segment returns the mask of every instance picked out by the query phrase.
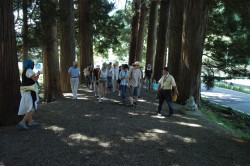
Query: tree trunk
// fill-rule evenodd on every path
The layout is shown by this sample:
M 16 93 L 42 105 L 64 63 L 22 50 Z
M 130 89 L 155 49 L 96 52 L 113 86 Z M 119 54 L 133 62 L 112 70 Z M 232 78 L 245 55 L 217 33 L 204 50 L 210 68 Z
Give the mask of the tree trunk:
M 12 0 L 0 0 L 0 44 L 0 79 L 1 77 L 0 86 L 0 126 L 14 124 L 17 122 L 17 113 L 19 105 L 20 99 L 20 93 L 19 88 L 20 84 L 17 55 L 14 25 L 13 4 Z
M 23 0 L 23 6 L 22 4 L 23 12 L 23 18 L 22 33 L 23 42 L 22 49 L 23 53 L 22 58 L 23 62 L 31 57 L 28 56 L 28 26 L 27 13 L 28 15 L 27 6 L 27 0 Z
M 62 92 L 69 92 L 71 91 L 70 84 L 70 80 L 68 72 L 69 67 L 73 65 L 72 64 L 75 59 L 75 44 L 74 25 L 74 14 L 73 1 L 71 0 L 60 0 L 59 4 L 61 13 L 60 18 L 60 70 L 61 86 Z
M 197 104 L 200 105 L 200 88 L 201 80 L 200 78 L 201 74 L 202 58 L 205 36 L 206 25 L 207 15 L 207 11 L 208 7 L 207 0 L 187 0 L 184 9 L 183 27 L 182 40 L 181 68 L 179 76 L 179 81 L 180 83 L 179 88 L 179 92 L 180 96 L 179 99 L 182 104 L 191 96 L 193 96 Z
M 136 61 L 142 62 L 143 47 L 144 41 L 145 25 L 146 21 L 147 11 L 148 10 L 146 4 L 145 0 L 142 0 L 141 4 L 141 8 L 140 21 L 139 26 L 138 37 L 136 49 Z
M 180 69 L 181 59 L 182 36 L 183 19 L 184 1 L 182 0 L 171 0 L 170 5 L 169 27 L 169 44 L 168 61 L 168 65 L 169 71 L 174 78 L 178 86 L 179 81 L 178 78 Z
M 45 78 L 44 83 L 45 81 L 44 88 L 44 101 L 50 102 L 56 99 L 61 98 L 63 97 L 62 93 L 61 93 L 59 69 L 59 63 L 57 45 L 57 36 L 56 15 L 56 11 L 57 1 L 55 0 L 45 0 L 41 1 L 41 20 L 42 28 L 43 40 L 42 44 L 43 58 L 43 62 L 45 66 Z
M 154 71 L 153 78 L 157 80 L 157 81 L 161 78 L 162 74 L 162 70 L 165 65 L 164 60 L 165 62 L 166 52 L 167 34 L 168 22 L 169 10 L 170 0 L 164 0 L 162 1 L 161 2 L 160 13 L 160 17 L 158 35 L 157 44 L 157 48 L 154 65 Z
M 150 9 L 149 24 L 148 33 L 147 46 L 146 61 L 145 70 L 147 64 L 151 64 L 153 67 L 153 62 L 155 54 L 156 48 L 156 42 L 157 28 L 157 24 L 158 6 L 158 2 L 156 1 L 152 1 L 151 4 Z
M 135 60 L 136 54 L 137 41 L 138 37 L 138 32 L 140 16 L 140 0 L 134 0 L 133 3 L 134 15 L 132 19 L 132 27 L 131 25 L 132 29 L 130 45 L 129 56 L 129 62 L 128 62 L 130 66 Z
M 83 71 L 89 64 L 93 64 L 93 43 L 92 23 L 92 21 L 90 15 L 91 1 L 89 0 L 79 0 L 79 22 L 80 45 L 80 69 L 81 73 L 80 82 L 82 83 L 84 82 L 84 78 Z

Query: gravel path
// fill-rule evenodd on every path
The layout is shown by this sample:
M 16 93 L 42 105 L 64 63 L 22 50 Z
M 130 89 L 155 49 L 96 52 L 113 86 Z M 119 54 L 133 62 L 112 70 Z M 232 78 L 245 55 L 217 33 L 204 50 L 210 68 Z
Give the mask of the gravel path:
M 132 108 L 128 105 L 119 102 L 119 97 L 112 93 L 107 94 L 108 101 L 103 103 L 99 103 L 92 93 L 82 87 L 77 101 L 73 101 L 68 98 L 64 100 L 48 104 L 41 104 L 35 118 L 41 125 L 28 131 L 21 130 L 15 126 L 0 128 L 0 165 L 7 166 L 25 165 L 26 166 L 47 165 L 51 166 L 58 165 L 103 165 L 107 166 L 120 165 L 136 165 L 155 166 L 159 165 L 188 166 L 209 166 L 214 165 L 229 166 L 233 165 L 242 166 L 250 166 L 250 141 L 236 138 L 232 136 L 221 127 L 211 122 L 203 116 L 199 117 L 183 115 L 176 111 L 175 117 L 167 118 L 161 118 L 154 116 L 155 103 L 154 94 L 144 92 L 138 107 Z M 168 115 L 165 111 L 163 115 Z

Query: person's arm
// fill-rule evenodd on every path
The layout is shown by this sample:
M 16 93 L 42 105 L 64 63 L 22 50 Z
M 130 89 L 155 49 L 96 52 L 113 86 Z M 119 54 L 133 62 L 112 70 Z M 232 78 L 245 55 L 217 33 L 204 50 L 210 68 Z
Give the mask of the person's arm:
M 39 76 L 41 72 L 39 70 L 37 74 L 33 74 L 30 78 L 34 81 L 36 82 L 39 78 Z
M 174 90 L 174 95 L 179 95 L 178 91 L 177 86 L 173 86 Z

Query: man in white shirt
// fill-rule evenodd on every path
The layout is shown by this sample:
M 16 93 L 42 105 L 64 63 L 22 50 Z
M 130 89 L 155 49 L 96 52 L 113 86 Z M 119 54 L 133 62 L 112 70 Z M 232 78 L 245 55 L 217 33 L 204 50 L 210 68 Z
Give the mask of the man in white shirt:
M 168 67 L 164 67 L 163 70 L 163 75 L 159 81 L 158 80 L 158 84 L 159 82 L 157 92 L 159 95 L 159 103 L 158 108 L 157 115 L 161 116 L 161 111 L 164 100 L 166 100 L 167 103 L 169 107 L 170 113 L 169 111 L 168 117 L 170 117 L 173 113 L 173 109 L 172 92 L 172 87 L 174 90 L 174 94 L 177 95 L 178 95 L 178 92 L 177 87 L 175 81 L 175 80 L 172 75 L 169 74 Z
M 140 83 L 141 77 L 141 72 L 140 68 L 141 64 L 140 62 L 136 62 L 133 64 L 133 68 L 131 68 L 128 74 L 128 86 L 130 89 L 130 101 L 132 106 L 135 105 L 137 105 L 138 95 L 138 87 Z
M 77 93 L 79 81 L 80 70 L 78 67 L 78 63 L 79 62 L 75 61 L 73 62 L 73 66 L 69 68 L 68 72 L 70 76 L 70 80 L 73 97 L 72 98 L 73 100 L 77 99 Z

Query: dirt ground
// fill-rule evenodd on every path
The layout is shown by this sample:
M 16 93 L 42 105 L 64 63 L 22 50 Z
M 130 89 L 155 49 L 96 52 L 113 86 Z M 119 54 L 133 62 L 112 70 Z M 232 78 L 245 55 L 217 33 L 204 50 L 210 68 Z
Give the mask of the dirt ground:
M 160 118 L 154 115 L 157 103 L 154 98 L 155 94 L 143 91 L 142 98 L 138 103 L 137 107 L 133 108 L 126 103 L 122 103 L 116 93 L 107 93 L 108 100 L 100 104 L 92 92 L 81 86 L 79 90 L 78 100 L 71 100 L 69 95 L 64 100 L 46 104 L 40 104 L 34 119 L 41 123 L 39 126 L 28 131 L 22 130 L 15 126 L 0 128 L 0 166 L 15 166 L 19 165 L 32 166 L 47 165 L 51 166 L 72 165 L 106 165 L 104 166 L 127 165 L 164 166 L 172 165 L 175 166 L 209 166 L 213 165 L 230 166 L 250 166 L 250 140 L 244 140 L 234 137 L 224 129 L 203 116 L 200 117 L 183 115 L 176 111 L 173 117 L 169 117 Z M 163 115 L 167 116 L 166 103 L 163 108 Z

